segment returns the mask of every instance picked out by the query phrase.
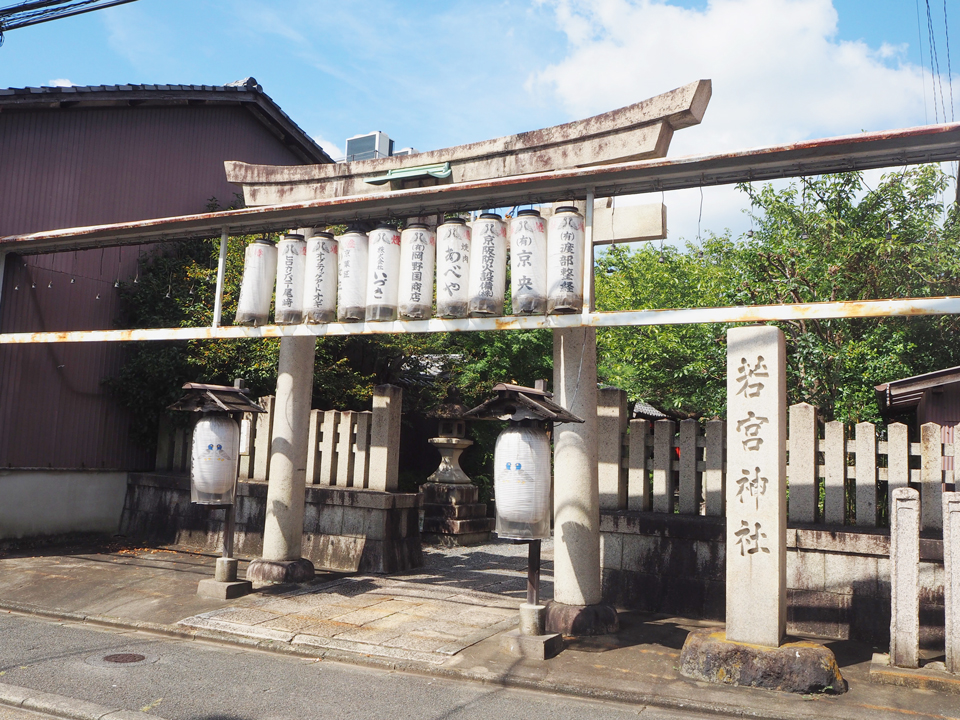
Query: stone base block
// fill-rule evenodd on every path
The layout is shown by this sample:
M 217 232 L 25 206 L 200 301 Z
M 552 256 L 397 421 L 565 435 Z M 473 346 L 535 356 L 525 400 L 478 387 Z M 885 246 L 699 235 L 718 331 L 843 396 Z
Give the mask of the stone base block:
M 569 636 L 591 636 L 608 634 L 617 632 L 619 628 L 619 622 L 617 612 L 612 606 L 605 603 L 583 606 L 568 605 L 552 601 L 546 604 L 546 631 L 550 633 L 558 633 Z
M 250 594 L 253 590 L 251 581 L 220 581 L 208 578 L 200 581 L 198 584 L 197 595 L 208 598 L 226 600 L 237 598 Z
M 259 558 L 250 563 L 247 569 L 247 579 L 254 582 L 269 583 L 300 583 L 307 582 L 313 579 L 315 574 L 313 563 L 303 558 L 290 561 L 272 561 Z
M 466 547 L 480 545 L 490 542 L 491 532 L 479 532 L 477 533 L 464 533 L 457 535 L 451 535 L 439 533 L 423 533 L 421 536 L 423 543 L 438 545 L 445 547 Z
M 221 557 L 216 560 L 214 579 L 219 582 L 233 582 L 237 581 L 238 560 L 235 558 L 227 558 Z
M 889 655 L 877 653 L 873 655 L 869 673 L 871 683 L 884 684 L 926 690 L 931 690 L 947 694 L 960 695 L 960 675 L 949 673 L 942 662 L 927 663 L 918 669 L 899 668 L 890 665 Z
M 458 505 L 470 505 L 478 503 L 479 497 L 479 488 L 471 483 L 466 484 L 432 483 L 421 484 L 419 491 L 421 504 Z
M 545 634 L 546 611 L 546 607 L 542 605 L 533 605 L 525 603 L 520 605 L 519 616 L 520 617 L 519 630 L 522 635 L 529 636 L 541 636 Z
M 563 639 L 561 635 L 556 633 L 536 636 L 524 635 L 518 629 L 505 632 L 501 637 L 501 650 L 506 653 L 515 657 L 537 660 L 543 660 L 551 658 L 563 650 Z
M 444 545 L 463 546 L 481 544 L 489 541 L 495 526 L 495 520 L 487 517 L 487 508 L 485 504 L 477 502 L 480 490 L 471 484 L 425 483 L 421 487 L 419 496 L 422 516 L 422 532 L 430 536 L 432 540 Z
M 710 682 L 740 686 L 747 686 L 805 694 L 818 693 L 841 694 L 847 690 L 847 685 L 838 668 L 834 654 L 824 646 L 809 642 L 793 642 L 772 648 L 727 641 L 724 631 L 693 630 L 685 641 L 680 658 L 680 673 L 686 677 Z

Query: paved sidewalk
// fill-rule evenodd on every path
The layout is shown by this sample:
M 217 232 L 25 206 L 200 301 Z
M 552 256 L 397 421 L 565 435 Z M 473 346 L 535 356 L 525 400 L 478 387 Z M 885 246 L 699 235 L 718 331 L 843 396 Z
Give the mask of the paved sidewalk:
M 107 547 L 95 548 L 62 548 L 0 557 L 0 609 L 52 618 L 115 626 L 417 673 L 705 713 L 790 718 L 866 718 L 960 719 L 960 698 L 933 692 L 870 684 L 868 674 L 873 647 L 851 642 L 826 642 L 834 651 L 851 690 L 842 696 L 803 697 L 769 691 L 712 685 L 683 679 L 675 667 L 688 630 L 716 623 L 623 612 L 618 635 L 568 641 L 561 655 L 545 662 L 522 661 L 501 652 L 499 635 L 517 623 L 517 608 L 525 593 L 526 546 L 497 543 L 472 549 L 427 549 L 424 569 L 392 576 L 320 576 L 309 585 L 264 587 L 252 595 L 226 602 L 196 596 L 196 582 L 212 575 L 214 557 L 168 548 Z M 552 546 L 544 546 L 543 596 L 551 597 Z

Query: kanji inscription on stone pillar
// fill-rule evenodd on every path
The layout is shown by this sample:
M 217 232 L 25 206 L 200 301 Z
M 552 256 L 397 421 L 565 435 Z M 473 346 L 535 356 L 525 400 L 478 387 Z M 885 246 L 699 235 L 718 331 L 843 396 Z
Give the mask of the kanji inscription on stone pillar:
M 729 329 L 727 335 L 727 427 L 726 636 L 728 640 L 778 648 L 785 632 L 786 611 L 786 392 L 784 336 L 778 328 L 770 326 L 752 326 Z

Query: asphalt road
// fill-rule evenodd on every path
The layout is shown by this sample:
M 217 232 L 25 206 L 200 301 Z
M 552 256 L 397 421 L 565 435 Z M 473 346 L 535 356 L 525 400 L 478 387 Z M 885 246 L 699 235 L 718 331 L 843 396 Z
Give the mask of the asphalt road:
M 181 641 L 134 632 L 125 632 L 4 614 L 0 616 L 0 682 L 110 706 L 153 713 L 169 720 L 269 720 L 275 718 L 458 720 L 495 718 L 501 720 L 601 720 L 633 717 L 682 719 L 696 717 L 672 711 L 588 701 L 569 697 L 397 673 L 192 641 Z M 103 660 L 106 655 L 143 655 L 144 660 L 120 664 Z

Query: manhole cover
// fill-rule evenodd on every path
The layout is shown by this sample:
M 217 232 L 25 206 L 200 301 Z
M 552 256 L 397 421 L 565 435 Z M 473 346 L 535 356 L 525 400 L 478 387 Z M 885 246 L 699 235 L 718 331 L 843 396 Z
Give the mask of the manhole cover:
M 144 655 L 133 653 L 121 653 L 117 654 L 112 654 L 103 657 L 103 661 L 121 664 L 141 662 L 147 658 Z

